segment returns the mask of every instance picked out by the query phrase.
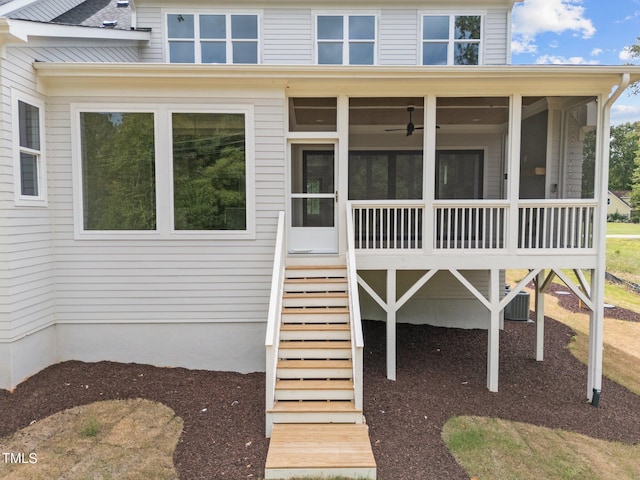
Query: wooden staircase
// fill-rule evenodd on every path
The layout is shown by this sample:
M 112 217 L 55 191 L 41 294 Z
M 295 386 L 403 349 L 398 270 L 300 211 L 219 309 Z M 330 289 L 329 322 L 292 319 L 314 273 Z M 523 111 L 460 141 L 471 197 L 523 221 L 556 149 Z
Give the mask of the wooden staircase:
M 376 469 L 366 426 L 363 422 L 362 410 L 356 407 L 348 286 L 345 266 L 287 266 L 285 273 L 275 386 L 274 405 L 265 412 L 273 425 L 271 440 L 265 471 L 265 479 L 341 476 L 352 478 L 375 479 Z

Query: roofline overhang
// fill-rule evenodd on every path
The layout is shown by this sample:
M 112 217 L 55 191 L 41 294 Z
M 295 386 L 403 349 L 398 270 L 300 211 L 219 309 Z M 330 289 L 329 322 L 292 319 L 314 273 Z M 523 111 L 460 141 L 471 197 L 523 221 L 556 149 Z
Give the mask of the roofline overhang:
M 26 20 L 11 19 L 0 16 L 0 40 L 3 44 L 12 43 L 28 43 L 30 39 L 55 38 L 60 38 L 84 40 L 90 39 L 95 40 L 112 40 L 136 42 L 149 42 L 151 33 L 147 31 L 126 30 L 72 25 L 66 25 Z
M 571 95 L 600 94 L 608 96 L 613 88 L 621 84 L 623 76 L 627 75 L 630 83 L 640 81 L 640 66 L 542 65 L 463 66 L 449 67 L 322 66 L 236 65 L 169 64 L 145 63 L 59 63 L 35 62 L 34 67 L 43 85 L 54 85 L 63 82 L 89 85 L 97 81 L 104 86 L 108 82 L 133 85 L 138 81 L 144 83 L 152 80 L 157 86 L 180 79 L 180 86 L 221 85 L 240 87 L 283 87 L 302 90 L 306 87 L 311 88 L 318 96 L 329 95 L 331 91 L 340 88 L 345 92 L 357 95 L 358 90 L 367 95 L 366 87 L 379 87 L 400 88 L 397 95 L 380 91 L 381 96 L 395 96 L 420 95 L 432 86 L 440 95 L 444 89 L 450 89 L 451 95 L 498 94 L 520 93 L 526 95 Z

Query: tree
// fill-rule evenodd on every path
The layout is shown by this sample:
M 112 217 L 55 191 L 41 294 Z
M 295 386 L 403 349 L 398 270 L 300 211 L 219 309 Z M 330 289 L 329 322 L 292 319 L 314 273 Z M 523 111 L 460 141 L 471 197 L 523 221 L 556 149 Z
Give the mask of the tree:
M 626 47 L 630 55 L 631 59 L 636 60 L 640 59 L 640 37 L 637 37 L 636 44 Z M 636 94 L 640 93 L 640 81 L 635 83 L 630 86 L 632 94 Z M 629 64 L 633 64 L 630 61 Z
M 640 149 L 636 150 L 635 163 L 635 168 L 633 172 L 632 179 L 632 183 L 631 202 L 634 209 L 634 213 L 632 215 L 632 219 L 637 222 L 640 219 L 638 218 L 640 205 Z
M 610 145 L 609 186 L 609 190 L 630 190 L 634 182 L 632 178 L 635 166 L 634 161 L 636 157 L 639 145 L 640 137 L 640 122 L 620 124 L 611 128 Z

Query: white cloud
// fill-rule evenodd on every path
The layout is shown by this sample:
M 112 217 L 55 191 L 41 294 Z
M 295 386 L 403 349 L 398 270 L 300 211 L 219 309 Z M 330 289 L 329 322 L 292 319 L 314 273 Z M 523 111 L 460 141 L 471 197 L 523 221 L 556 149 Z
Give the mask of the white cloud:
M 535 40 L 536 35 L 547 32 L 562 33 L 566 31 L 572 31 L 583 38 L 589 38 L 593 36 L 596 30 L 591 20 L 585 17 L 585 10 L 582 4 L 582 0 L 525 0 L 520 4 L 516 4 L 513 13 L 513 24 L 512 28 L 514 39 L 512 46 L 513 53 L 529 53 L 537 51 Z
M 640 121 L 640 105 L 635 104 L 621 104 L 616 102 L 611 109 L 611 124 L 616 125 L 623 123 Z
M 535 64 L 572 64 L 591 65 L 595 65 L 599 63 L 597 60 L 588 60 L 582 57 L 577 56 L 571 57 L 566 57 L 546 54 L 541 56 L 537 58 Z
M 594 48 L 591 52 L 591 56 L 598 56 L 602 54 L 603 52 L 604 51 L 600 48 Z
M 633 60 L 633 57 L 629 48 L 630 47 L 625 47 L 624 49 L 619 52 L 618 56 L 621 61 L 625 62 L 629 62 Z

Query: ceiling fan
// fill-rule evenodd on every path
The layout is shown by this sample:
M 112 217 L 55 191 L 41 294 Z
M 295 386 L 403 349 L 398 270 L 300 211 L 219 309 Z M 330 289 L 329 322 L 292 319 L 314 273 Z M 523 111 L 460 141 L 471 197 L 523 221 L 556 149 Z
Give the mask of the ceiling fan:
M 420 130 L 425 127 L 416 127 L 412 120 L 412 114 L 415 109 L 414 105 L 407 106 L 407 111 L 409 114 L 409 121 L 405 128 L 400 128 L 388 129 L 384 130 L 388 132 L 395 131 L 406 131 L 406 137 L 411 136 L 415 130 Z

